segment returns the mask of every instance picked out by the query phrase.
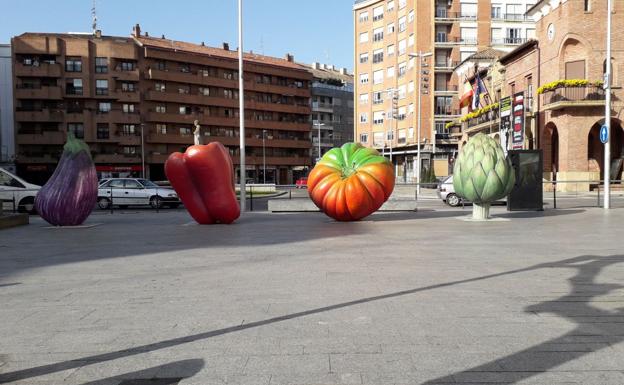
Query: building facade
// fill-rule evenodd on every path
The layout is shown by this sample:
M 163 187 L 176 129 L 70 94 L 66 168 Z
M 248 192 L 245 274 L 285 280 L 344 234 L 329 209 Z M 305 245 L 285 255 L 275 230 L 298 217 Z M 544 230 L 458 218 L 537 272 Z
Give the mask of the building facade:
M 237 53 L 225 45 L 220 49 L 141 34 L 138 24 L 129 38 L 86 34 L 23 34 L 13 39 L 14 91 L 18 172 L 39 184 L 46 180 L 54 169 L 68 132 L 72 132 L 90 145 L 98 173 L 102 176 L 144 175 L 155 180 L 165 180 L 164 163 L 170 153 L 183 150 L 192 143 L 195 120 L 199 124 L 204 143 L 219 141 L 228 148 L 236 168 L 239 163 L 238 72 Z M 310 164 L 310 84 L 313 77 L 289 55 L 281 59 L 246 53 L 244 57 L 246 148 L 246 175 L 249 180 L 288 184 L 305 173 Z
M 15 143 L 14 130 L 14 121 L 12 73 L 11 46 L 8 44 L 0 44 L 0 166 L 14 172 Z
M 534 35 L 534 23 L 523 15 L 536 0 L 501 1 L 451 0 L 357 0 L 354 5 L 355 53 L 356 140 L 392 155 L 399 180 L 413 181 L 417 148 L 421 150 L 422 168 L 434 167 L 437 176 L 449 175 L 458 140 L 450 134 L 447 124 L 459 116 L 457 79 L 452 71 L 461 61 L 480 50 L 490 47 L 509 51 Z M 419 120 L 421 127 L 420 141 L 417 128 Z M 417 105 L 420 93 L 420 110 Z
M 353 111 L 354 111 L 353 75 L 348 73 L 346 68 L 337 69 L 332 65 L 313 63 L 308 67 L 314 78 L 311 89 L 312 99 L 312 141 L 313 147 L 311 151 L 313 163 L 331 148 L 338 147 L 345 143 L 354 141 Z
M 541 149 L 543 153 L 545 180 L 556 180 L 558 191 L 585 191 L 598 184 L 589 182 L 603 179 L 604 147 L 599 138 L 599 131 L 604 122 L 606 94 L 602 83 L 606 69 L 606 31 L 607 3 L 595 1 L 569 1 L 540 1 L 526 13 L 536 21 L 536 40 L 531 40 L 504 55 L 489 67 L 467 65 L 465 69 L 470 77 L 479 71 L 491 91 L 492 103 L 500 102 L 501 98 L 522 95 L 524 108 L 524 130 L 519 149 Z M 621 179 L 624 159 L 624 134 L 622 127 L 624 93 L 621 88 L 624 57 L 624 39 L 616 32 L 624 27 L 624 21 L 618 15 L 624 12 L 624 3 L 615 1 L 612 16 L 612 62 L 611 147 L 611 179 Z M 484 132 L 507 144 L 507 148 L 513 147 L 504 130 L 500 130 L 500 109 L 496 106 L 491 111 L 478 111 L 461 123 L 460 145 L 477 132 Z

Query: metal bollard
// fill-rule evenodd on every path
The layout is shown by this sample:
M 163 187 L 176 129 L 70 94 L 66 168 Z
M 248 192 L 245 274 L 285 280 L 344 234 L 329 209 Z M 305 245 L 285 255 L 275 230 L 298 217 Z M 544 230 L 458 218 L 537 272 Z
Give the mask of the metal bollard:
M 249 186 L 250 188 L 250 211 L 253 211 L 253 186 Z
M 110 189 L 110 213 L 113 214 L 113 190 L 111 186 Z
M 553 208 L 556 209 L 556 191 L 557 187 L 556 182 L 553 181 Z
M 600 184 L 598 184 L 597 189 L 597 207 L 600 207 L 601 206 L 600 201 Z

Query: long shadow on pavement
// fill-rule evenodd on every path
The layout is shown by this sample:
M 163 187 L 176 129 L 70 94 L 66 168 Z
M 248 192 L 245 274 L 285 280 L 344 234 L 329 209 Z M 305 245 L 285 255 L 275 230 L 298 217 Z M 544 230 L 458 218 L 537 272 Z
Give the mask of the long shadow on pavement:
M 183 380 L 195 376 L 204 366 L 204 359 L 191 359 L 178 361 L 146 369 L 103 379 L 88 382 L 82 385 L 177 385 Z
M 574 288 L 569 294 L 555 301 L 549 301 L 530 307 L 528 311 L 550 312 L 574 321 L 580 327 L 554 341 L 548 341 L 537 346 L 493 362 L 504 367 L 522 355 L 539 351 L 539 347 L 565 340 L 565 338 L 589 332 L 588 327 L 583 324 L 575 311 L 560 309 L 561 301 L 574 298 L 578 302 L 578 291 L 586 291 L 588 283 L 592 284 L 591 296 L 585 298 L 584 309 L 587 313 L 582 316 L 603 317 L 618 315 L 624 316 L 624 311 L 611 313 L 589 306 L 588 302 L 594 297 L 608 293 L 624 286 L 618 285 L 598 284 L 593 281 L 601 270 L 608 266 L 624 261 L 623 254 L 605 257 L 591 256 L 582 256 L 551 263 L 539 264 L 525 268 L 433 285 L 350 301 L 248 323 L 157 342 L 123 350 L 90 356 L 78 359 L 0 374 L 0 383 L 21 380 L 113 360 L 180 345 L 253 328 L 344 308 L 356 305 L 414 294 L 421 292 L 442 288 L 546 268 L 576 268 L 580 272 L 570 280 Z M 554 358 L 551 365 L 545 365 L 540 358 L 531 362 L 543 371 L 590 352 L 584 351 L 558 358 Z M 491 362 L 470 370 L 436 380 L 430 383 L 454 382 L 456 377 L 491 368 Z M 624 325 L 618 324 L 619 332 L 607 334 L 608 342 L 617 343 L 624 340 Z
M 624 325 L 618 321 L 605 322 L 624 317 L 624 308 L 613 311 L 602 310 L 589 304 L 596 298 L 606 295 L 616 290 L 623 289 L 624 285 L 616 284 L 597 283 L 596 279 L 602 270 L 612 265 L 624 262 L 624 255 L 614 255 L 609 257 L 589 256 L 582 256 L 555 263 L 549 267 L 575 269 L 578 273 L 569 279 L 571 287 L 570 293 L 551 301 L 547 301 L 526 307 L 525 311 L 532 313 L 550 313 L 575 323 L 577 327 L 563 335 L 528 348 L 469 369 L 429 381 L 423 384 L 472 383 L 492 382 L 499 383 L 516 383 L 544 372 L 598 350 L 624 341 Z M 584 344 L 584 349 L 562 349 L 575 343 Z

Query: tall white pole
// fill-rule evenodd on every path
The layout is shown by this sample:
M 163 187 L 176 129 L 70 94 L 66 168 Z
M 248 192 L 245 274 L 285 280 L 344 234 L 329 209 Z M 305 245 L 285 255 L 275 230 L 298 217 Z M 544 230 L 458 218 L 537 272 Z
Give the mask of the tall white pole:
M 604 145 L 604 173 L 603 177 L 604 181 L 604 209 L 610 209 L 610 161 L 611 153 L 610 149 L 611 123 L 611 20 L 612 0 L 608 0 L 607 5 L 607 38 L 606 61 L 605 84 L 604 86 L 606 94 L 605 105 L 605 124 L 608 134 L 606 143 Z
M 417 198 L 421 197 L 420 196 L 421 190 L 420 186 L 421 178 L 421 120 L 421 80 L 420 71 L 422 51 L 419 51 L 417 58 L 417 89 L 417 114 L 418 112 L 417 120 L 418 118 L 417 125 L 417 183 L 418 183 L 416 188 L 417 192 Z
M 266 130 L 263 130 L 263 140 L 262 138 L 263 146 L 263 184 L 266 184 L 266 163 L 265 148 L 265 144 Z
M 142 124 L 140 125 L 141 129 L 141 148 L 142 168 L 142 177 L 144 180 L 146 176 L 145 169 L 145 147 L 144 142 L 145 144 L 144 135 L 144 124 Z
M 321 125 L 320 121 L 317 121 L 318 129 L 318 153 L 317 162 L 320 161 L 321 155 Z
M 246 179 L 245 146 L 245 129 L 244 125 L 245 121 L 244 104 L 243 57 L 243 37 L 242 14 L 242 0 L 238 0 L 238 48 L 239 70 L 239 117 L 240 127 L 239 131 L 240 139 L 240 208 L 241 212 L 245 212 L 246 202 Z

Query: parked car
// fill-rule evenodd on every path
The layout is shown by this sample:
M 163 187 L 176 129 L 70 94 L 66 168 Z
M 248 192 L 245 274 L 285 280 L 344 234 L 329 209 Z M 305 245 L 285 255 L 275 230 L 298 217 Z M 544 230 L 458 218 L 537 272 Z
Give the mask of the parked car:
M 455 207 L 461 205 L 463 200 L 456 193 L 454 189 L 453 182 L 453 176 L 451 175 L 438 184 L 437 190 L 437 194 L 440 199 L 450 206 Z M 494 203 L 502 204 L 506 204 L 506 197 Z M 464 204 L 471 204 L 467 201 L 463 201 Z
M 300 188 L 307 188 L 307 177 L 301 177 L 303 178 L 299 178 L 296 182 L 295 187 L 299 189 Z
M 437 194 L 440 199 L 450 206 L 455 207 L 461 205 L 461 199 L 455 192 L 453 184 L 453 176 L 451 175 L 438 184 L 437 190 Z
M 34 206 L 35 198 L 41 187 L 27 182 L 6 170 L 0 167 L 0 204 L 2 204 L 4 210 L 11 211 L 15 208 L 20 212 L 34 213 L 35 211 Z
M 181 203 L 177 195 L 173 189 L 159 186 L 149 180 L 138 178 L 112 178 L 99 186 L 98 191 L 98 207 L 102 209 L 108 209 L 112 205 L 118 206 L 124 208 L 133 205 L 149 205 L 155 208 L 159 208 L 163 206 L 174 208 L 178 207 Z

